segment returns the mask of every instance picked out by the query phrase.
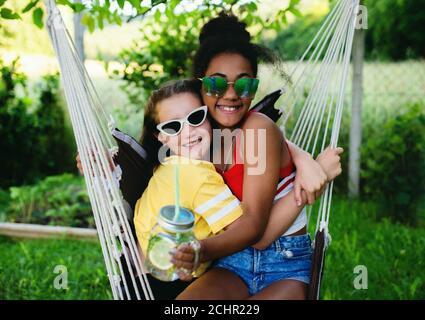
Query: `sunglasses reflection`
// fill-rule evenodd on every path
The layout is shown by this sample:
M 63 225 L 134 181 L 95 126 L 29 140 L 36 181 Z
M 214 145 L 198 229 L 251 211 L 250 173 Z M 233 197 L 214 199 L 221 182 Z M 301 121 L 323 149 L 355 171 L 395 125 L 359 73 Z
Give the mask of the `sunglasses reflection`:
M 255 78 L 244 77 L 237 80 L 233 82 L 229 82 L 226 78 L 219 76 L 213 76 L 209 77 L 199 78 L 200 81 L 202 81 L 203 88 L 206 94 L 210 96 L 214 96 L 219 97 L 223 96 L 228 89 L 229 85 L 233 85 L 236 94 L 241 98 L 253 98 L 257 92 L 259 83 L 259 79 Z

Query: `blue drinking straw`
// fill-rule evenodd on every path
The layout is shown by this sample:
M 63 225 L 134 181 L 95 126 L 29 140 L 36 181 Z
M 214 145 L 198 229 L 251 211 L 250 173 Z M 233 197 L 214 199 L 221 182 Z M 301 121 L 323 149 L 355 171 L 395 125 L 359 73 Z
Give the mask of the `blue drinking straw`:
M 177 163 L 174 168 L 175 178 L 175 210 L 174 217 L 173 221 L 176 222 L 178 219 L 180 211 L 180 207 L 179 198 L 180 200 L 179 191 L 179 167 Z

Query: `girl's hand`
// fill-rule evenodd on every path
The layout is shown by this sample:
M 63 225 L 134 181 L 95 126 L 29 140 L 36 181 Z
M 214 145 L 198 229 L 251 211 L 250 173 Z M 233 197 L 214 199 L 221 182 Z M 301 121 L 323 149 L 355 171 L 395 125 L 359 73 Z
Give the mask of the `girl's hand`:
M 84 175 L 83 167 L 81 161 L 79 153 L 78 153 L 76 157 L 76 164 L 79 171 L 81 175 Z M 115 167 L 114 163 L 111 157 L 108 157 L 108 160 L 111 170 L 114 171 Z M 94 154 L 92 151 L 92 157 L 94 158 Z M 92 160 L 94 161 L 96 160 Z
M 188 281 L 192 280 L 193 276 L 193 271 L 196 270 L 199 265 L 199 259 L 201 252 L 198 252 L 198 258 L 194 248 L 189 244 L 184 243 L 179 246 L 170 253 L 172 257 L 171 262 L 176 266 L 178 275 L 180 280 L 184 281 Z
M 78 153 L 76 157 L 76 159 L 77 167 L 81 175 L 84 175 L 83 169 L 79 153 Z
M 328 182 L 327 175 L 320 164 L 316 161 L 307 153 L 302 157 L 298 157 L 296 163 L 294 158 L 294 160 L 297 170 L 297 172 L 294 183 L 294 193 L 296 202 L 299 207 L 303 202 L 301 192 L 303 189 L 306 193 L 307 199 L 307 204 L 312 205 L 319 196 L 327 182 Z
M 344 150 L 340 147 L 334 148 L 328 147 L 320 153 L 316 159 L 316 160 L 320 165 L 326 174 L 328 181 L 334 180 L 337 176 L 341 174 L 342 171 L 340 159 L 340 154 L 342 154 Z

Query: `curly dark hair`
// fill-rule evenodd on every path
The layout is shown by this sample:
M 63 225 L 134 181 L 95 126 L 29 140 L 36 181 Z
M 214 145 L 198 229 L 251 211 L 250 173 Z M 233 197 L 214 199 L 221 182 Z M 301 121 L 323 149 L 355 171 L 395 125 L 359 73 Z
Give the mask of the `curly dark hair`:
M 212 19 L 203 26 L 199 38 L 199 42 L 200 46 L 195 54 L 193 61 L 193 77 L 198 78 L 203 77 L 212 59 L 220 53 L 236 53 L 241 55 L 249 61 L 253 70 L 254 76 L 256 76 L 258 71 L 258 65 L 259 61 L 269 62 L 274 64 L 280 60 L 271 50 L 260 45 L 255 44 L 251 42 L 251 35 L 246 29 L 246 24 L 238 20 L 236 16 L 221 12 L 218 17 Z

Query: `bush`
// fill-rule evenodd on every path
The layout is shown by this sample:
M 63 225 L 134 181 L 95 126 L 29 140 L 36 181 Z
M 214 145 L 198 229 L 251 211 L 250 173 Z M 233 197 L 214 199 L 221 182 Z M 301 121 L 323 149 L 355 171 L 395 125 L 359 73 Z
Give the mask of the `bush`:
M 422 58 L 425 57 L 425 38 L 422 31 L 425 20 L 424 0 L 412 0 L 408 1 L 392 0 L 363 0 L 368 10 L 368 29 L 366 33 L 366 51 L 367 57 L 373 58 L 397 60 Z
M 68 122 L 66 120 L 63 105 L 60 100 L 59 85 L 59 76 L 56 74 L 43 76 L 36 89 L 39 97 L 36 110 L 34 114 L 36 120 L 35 124 L 37 133 L 37 136 L 34 142 L 37 146 L 36 157 L 37 155 L 37 165 L 36 169 L 42 176 L 58 174 L 64 172 L 75 172 L 75 167 L 74 156 L 76 152 L 75 140 Z
M 30 159 L 31 151 L 31 137 L 35 136 L 33 118 L 27 114 L 27 107 L 31 104 L 31 100 L 27 97 L 21 97 L 17 96 L 16 91 L 20 88 L 25 94 L 26 90 L 26 76 L 16 71 L 16 65 L 17 61 L 15 61 L 9 66 L 4 66 L 0 60 L 0 71 L 1 75 L 0 84 L 0 134 L 2 138 L 0 141 L 0 147 L 2 151 L 0 154 L 0 161 L 2 168 L 0 175 L 0 186 L 5 187 L 25 180 L 26 173 L 19 169 L 23 163 Z M 27 163 L 27 169 L 31 168 L 31 163 Z
M 2 221 L 6 220 L 6 216 L 5 213 L 7 208 L 8 208 L 10 201 L 10 197 L 9 192 L 3 191 L 5 190 L 0 189 L 0 221 Z
M 12 222 L 30 223 L 82 227 L 94 227 L 94 221 L 89 200 L 82 177 L 77 177 L 70 174 L 64 174 L 62 175 L 49 177 L 32 186 L 10 187 L 10 201 L 5 214 L 7 221 Z
M 419 202 L 425 191 L 425 108 L 423 104 L 417 103 L 400 109 L 404 111 L 380 127 L 367 128 L 363 134 L 364 140 L 361 148 L 362 164 L 361 172 L 362 182 L 362 194 L 378 199 L 381 204 L 381 214 L 391 217 L 398 221 L 416 223 L 416 213 Z
M 362 116 L 362 143 L 360 147 L 361 156 L 360 189 L 360 196 L 366 200 L 374 200 L 378 203 L 379 217 L 388 217 L 396 221 L 416 225 L 420 205 L 425 195 L 425 103 L 418 102 L 414 104 L 409 104 L 387 113 L 382 112 L 379 117 L 371 113 L 371 106 L 365 106 Z M 343 172 L 335 181 L 333 192 L 339 195 L 346 195 L 348 191 L 348 166 L 350 150 L 349 145 L 350 123 L 350 112 L 347 108 L 342 116 L 338 145 L 344 147 L 344 152 L 341 157 Z M 317 145 L 321 147 L 323 136 L 319 136 Z
M 43 77 L 41 81 L 36 87 L 36 98 L 33 100 L 29 98 L 27 80 L 25 75 L 17 71 L 17 59 L 10 65 L 6 65 L 0 60 L 0 137 L 0 150 L 0 161 L 2 168 L 0 175 L 0 187 L 6 187 L 28 183 L 32 183 L 43 176 L 60 173 L 67 171 L 75 171 L 75 166 L 73 162 L 73 156 L 76 152 L 71 132 L 65 120 L 64 112 L 59 99 L 58 75 L 50 75 Z

